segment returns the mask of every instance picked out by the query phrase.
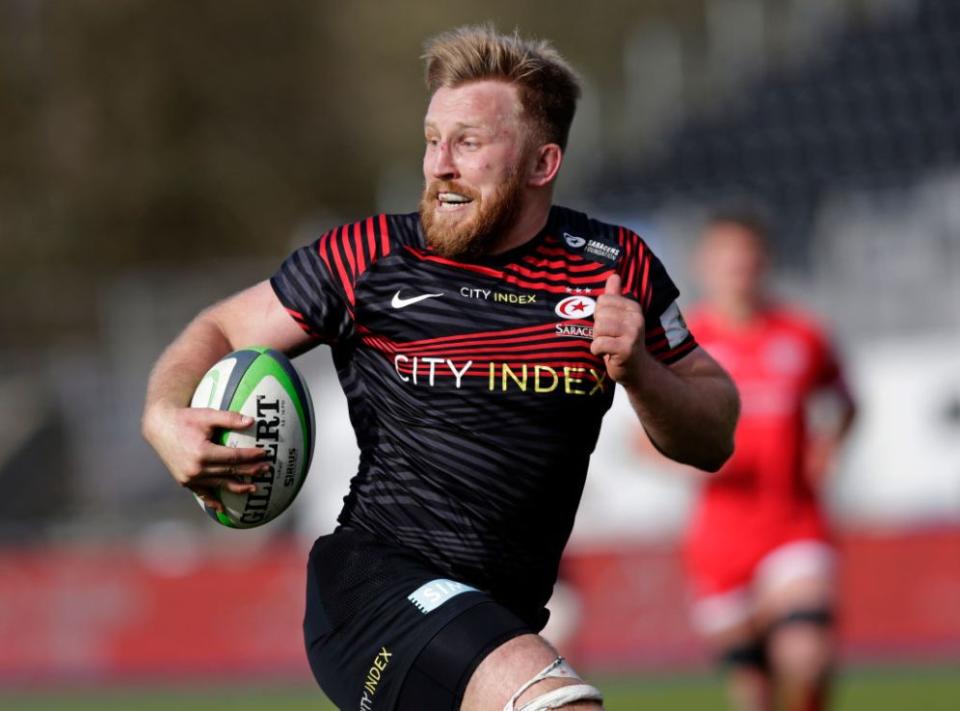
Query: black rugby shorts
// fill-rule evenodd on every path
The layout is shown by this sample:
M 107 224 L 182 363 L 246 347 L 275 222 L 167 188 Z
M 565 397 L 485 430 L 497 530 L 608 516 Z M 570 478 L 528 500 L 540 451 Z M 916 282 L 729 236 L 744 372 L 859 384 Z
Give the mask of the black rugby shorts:
M 511 638 L 534 630 L 487 594 L 437 573 L 420 555 L 355 529 L 342 528 L 317 540 L 309 556 L 304 636 L 309 663 L 322 690 L 343 711 L 457 711 L 470 675 L 488 653 Z

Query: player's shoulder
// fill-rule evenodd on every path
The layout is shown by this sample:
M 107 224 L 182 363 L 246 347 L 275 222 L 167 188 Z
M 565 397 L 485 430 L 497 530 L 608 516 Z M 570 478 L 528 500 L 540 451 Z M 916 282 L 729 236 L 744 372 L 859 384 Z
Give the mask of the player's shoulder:
M 419 215 L 415 213 L 381 213 L 368 216 L 356 221 L 343 223 L 329 230 L 323 235 L 340 242 L 366 240 L 372 244 L 374 240 L 379 240 L 382 244 L 405 245 L 417 245 L 422 243 Z
M 626 256 L 647 249 L 643 239 L 633 231 L 623 226 L 601 220 L 591 216 L 584 212 L 562 206 L 554 205 L 551 211 L 549 226 L 564 248 L 572 254 L 591 260 L 609 264 L 619 264 Z
M 382 214 L 375 218 L 384 222 L 388 238 L 392 244 L 399 246 L 423 247 L 424 241 L 419 213 L 415 212 L 406 213 Z
M 396 252 L 404 246 L 419 246 L 423 244 L 418 213 L 398 214 L 380 213 L 351 222 L 342 223 L 326 231 L 315 240 L 316 249 L 321 256 L 352 265 L 362 267 L 360 271 L 382 258 Z

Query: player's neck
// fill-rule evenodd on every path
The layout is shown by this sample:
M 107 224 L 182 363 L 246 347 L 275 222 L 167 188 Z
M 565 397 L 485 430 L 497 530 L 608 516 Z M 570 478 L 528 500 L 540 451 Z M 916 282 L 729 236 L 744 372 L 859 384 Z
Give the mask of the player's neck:
M 488 253 L 494 255 L 503 253 L 521 246 L 535 237 L 546 225 L 549 215 L 552 199 L 552 191 L 543 190 L 529 196 L 513 226 L 509 229 Z

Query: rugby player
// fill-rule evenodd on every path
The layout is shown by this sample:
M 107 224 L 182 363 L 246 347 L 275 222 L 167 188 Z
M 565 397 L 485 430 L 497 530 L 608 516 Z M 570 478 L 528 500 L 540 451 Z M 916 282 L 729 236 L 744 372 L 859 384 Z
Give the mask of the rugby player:
M 330 345 L 362 453 L 335 532 L 319 538 L 309 556 L 304 634 L 311 667 L 322 689 L 340 708 L 382 711 L 601 709 L 602 700 L 538 634 L 579 500 L 589 459 L 616 382 L 623 386 L 651 438 L 668 457 L 714 471 L 729 457 L 739 400 L 731 380 L 686 331 L 676 303 L 678 292 L 661 263 L 636 234 L 551 203 L 579 93 L 576 76 L 548 43 L 499 35 L 490 27 L 466 27 L 436 37 L 426 45 L 426 77 L 430 98 L 424 122 L 423 193 L 418 213 L 379 215 L 337 227 L 290 255 L 273 277 L 204 310 L 162 354 L 149 381 L 143 430 L 177 481 L 217 508 L 216 487 L 249 492 L 248 478 L 261 468 L 259 450 L 217 447 L 208 440 L 214 428 L 243 428 L 251 423 L 235 413 L 185 408 L 205 369 L 232 349 L 261 343 L 294 355 L 322 343 Z
M 715 214 L 702 232 L 696 267 L 705 291 L 705 301 L 692 310 L 689 321 L 699 340 L 733 376 L 742 397 L 742 413 L 735 437 L 736 451 L 717 475 L 706 481 L 686 539 L 686 560 L 694 589 L 693 620 L 729 671 L 729 689 L 733 706 L 740 711 L 765 711 L 776 707 L 789 711 L 816 711 L 825 708 L 833 651 L 835 555 L 819 500 L 821 482 L 854 419 L 854 405 L 830 342 L 812 317 L 770 298 L 763 279 L 768 265 L 767 228 L 756 215 L 736 211 Z M 815 429 L 806 427 L 808 405 L 825 390 L 835 404 L 833 417 Z

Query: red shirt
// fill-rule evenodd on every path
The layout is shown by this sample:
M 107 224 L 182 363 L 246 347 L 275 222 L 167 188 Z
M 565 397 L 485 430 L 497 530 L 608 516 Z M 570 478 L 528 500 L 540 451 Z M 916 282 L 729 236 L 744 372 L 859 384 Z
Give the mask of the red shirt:
M 735 436 L 735 452 L 722 469 L 707 480 L 688 532 L 688 560 L 696 570 L 714 581 L 709 587 L 725 588 L 721 579 L 734 577 L 735 568 L 741 576 L 769 551 L 788 541 L 807 538 L 825 539 L 827 533 L 814 490 L 804 475 L 805 407 L 812 393 L 837 381 L 840 371 L 825 335 L 810 317 L 782 307 L 769 307 L 745 325 L 725 323 L 719 315 L 703 307 L 695 309 L 687 320 L 699 343 L 729 372 L 741 394 L 741 416 Z

